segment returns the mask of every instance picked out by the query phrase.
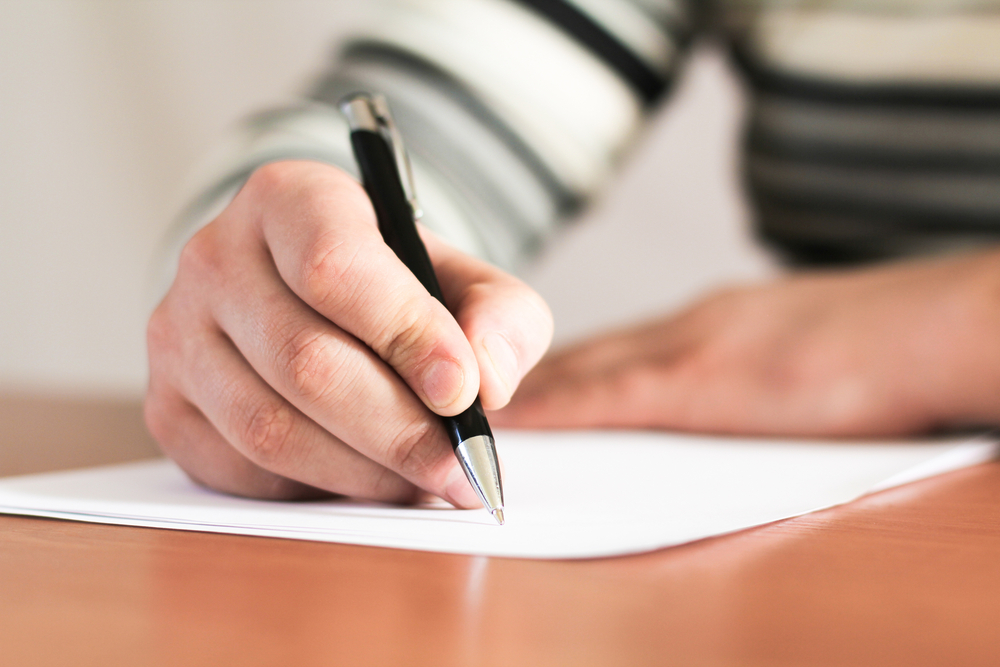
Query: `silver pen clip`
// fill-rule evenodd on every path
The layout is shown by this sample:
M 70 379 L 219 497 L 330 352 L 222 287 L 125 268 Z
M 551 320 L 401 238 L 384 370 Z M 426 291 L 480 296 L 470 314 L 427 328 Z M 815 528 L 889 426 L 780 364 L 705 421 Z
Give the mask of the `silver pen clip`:
M 380 134 L 389 145 L 392 151 L 406 199 L 410 205 L 415 220 L 419 220 L 424 216 L 416 195 L 411 164 L 401 136 L 393 118 L 386 97 L 381 94 L 356 93 L 344 98 L 339 104 L 341 110 L 347 117 L 351 130 L 366 130 Z

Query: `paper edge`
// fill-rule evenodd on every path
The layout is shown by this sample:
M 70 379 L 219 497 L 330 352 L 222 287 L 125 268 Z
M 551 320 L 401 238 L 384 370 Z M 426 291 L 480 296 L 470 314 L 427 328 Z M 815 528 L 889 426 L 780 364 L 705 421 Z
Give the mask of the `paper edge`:
M 957 444 L 952 448 L 891 476 L 859 494 L 844 501 L 782 516 L 766 521 L 676 542 L 651 541 L 644 544 L 633 544 L 628 551 L 615 550 L 554 555 L 517 553 L 516 549 L 509 553 L 481 552 L 444 546 L 429 547 L 412 543 L 404 545 L 376 544 L 346 535 L 325 536 L 283 529 L 223 526 L 173 520 L 167 525 L 158 520 L 70 511 L 36 510 L 0 505 L 0 514 L 100 524 L 218 534 L 295 540 L 378 548 L 399 549 L 434 553 L 550 561 L 598 559 L 638 555 L 733 534 L 770 525 L 816 512 L 843 506 L 868 495 L 1000 458 L 1000 444 L 994 432 L 973 437 Z M 166 457 L 97 467 L 115 467 L 160 465 L 165 462 L 176 465 Z M 2 478 L 0 482 L 49 474 L 70 473 L 76 470 L 68 470 Z

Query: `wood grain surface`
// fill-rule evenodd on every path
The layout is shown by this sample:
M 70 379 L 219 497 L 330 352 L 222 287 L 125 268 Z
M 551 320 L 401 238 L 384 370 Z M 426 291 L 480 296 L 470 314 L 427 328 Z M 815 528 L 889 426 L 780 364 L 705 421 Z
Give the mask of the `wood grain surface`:
M 1000 464 L 990 463 L 873 495 L 842 507 L 688 545 L 630 557 L 570 562 L 549 562 L 471 557 L 270 539 L 94 525 L 0 516 L 0 666 L 66 665 L 634 665 L 809 665 L 997 665 L 1000 655 Z

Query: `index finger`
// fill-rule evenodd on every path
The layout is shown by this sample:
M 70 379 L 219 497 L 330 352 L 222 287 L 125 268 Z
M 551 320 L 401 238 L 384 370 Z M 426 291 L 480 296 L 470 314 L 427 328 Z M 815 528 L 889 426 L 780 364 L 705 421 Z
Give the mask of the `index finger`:
M 442 303 L 436 300 L 385 244 L 379 233 L 372 206 L 361 186 L 342 172 L 326 165 L 304 162 L 285 162 L 267 166 L 257 171 L 248 184 L 251 192 L 247 199 L 258 207 L 256 219 L 262 237 L 283 280 L 305 303 L 344 330 L 357 337 L 391 366 L 431 410 L 443 415 L 455 415 L 470 405 L 478 393 L 480 381 L 476 357 L 461 328 Z

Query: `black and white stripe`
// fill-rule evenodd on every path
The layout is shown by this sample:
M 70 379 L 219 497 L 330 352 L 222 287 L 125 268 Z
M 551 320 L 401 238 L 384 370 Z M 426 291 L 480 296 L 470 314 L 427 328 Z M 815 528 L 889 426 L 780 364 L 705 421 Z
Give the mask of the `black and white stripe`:
M 761 235 L 806 261 L 849 261 L 1000 241 L 1000 19 L 1000 4 L 981 3 L 873 2 L 866 6 L 829 2 L 797 7 L 790 3 L 759 3 L 753 13 L 732 14 L 729 26 L 734 52 L 750 83 L 752 98 L 745 143 L 745 172 Z M 982 40 L 984 32 L 994 35 L 997 64 L 993 72 L 977 50 L 966 67 L 954 49 L 934 60 L 934 51 L 963 39 Z M 836 34 L 843 43 L 831 44 L 815 36 Z M 919 57 L 901 58 L 901 49 L 919 53 Z M 782 28 L 758 29 L 769 20 Z M 868 37 L 884 33 L 885 42 Z
M 255 117 L 245 127 L 228 162 L 222 162 L 196 209 L 207 211 L 261 163 L 285 157 L 309 157 L 353 169 L 346 129 L 331 105 L 343 94 L 365 88 L 387 94 L 409 144 L 428 224 L 463 248 L 508 268 L 516 265 L 608 182 L 657 101 L 664 96 L 693 34 L 707 25 L 726 41 L 746 76 L 751 98 L 745 138 L 745 176 L 761 235 L 801 260 L 836 261 L 895 255 L 970 243 L 1000 242 L 1000 0 L 398 0 L 387 2 L 382 16 L 352 38 L 303 104 Z M 205 216 L 192 211 L 187 226 Z

